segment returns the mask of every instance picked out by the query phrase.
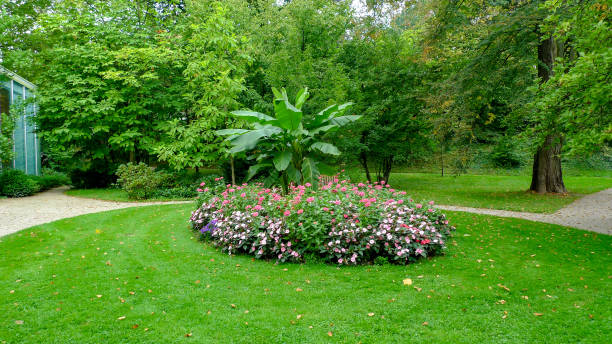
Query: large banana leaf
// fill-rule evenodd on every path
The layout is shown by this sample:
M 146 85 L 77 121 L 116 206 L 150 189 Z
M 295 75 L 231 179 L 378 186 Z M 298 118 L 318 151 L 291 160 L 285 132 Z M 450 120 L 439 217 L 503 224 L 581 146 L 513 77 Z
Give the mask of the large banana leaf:
M 278 153 L 274 155 L 273 162 L 275 167 L 277 171 L 282 171 L 286 170 L 290 163 L 292 158 L 292 153 L 289 151 L 284 151 Z
M 311 145 L 311 149 L 315 149 L 325 154 L 335 155 L 339 155 L 341 153 L 340 152 L 337 147 L 331 144 L 322 142 L 316 142 Z
M 244 152 L 242 151 L 252 150 L 262 138 L 271 136 L 277 134 L 281 132 L 280 128 L 271 127 L 266 129 L 251 130 L 243 134 L 233 138 L 230 142 L 233 146 L 230 150 L 231 153 Z
M 257 122 L 263 123 L 268 122 L 272 122 L 276 119 L 272 117 L 262 113 L 252 111 L 244 110 L 237 110 L 239 111 L 235 111 L 231 112 L 234 116 L 242 119 L 250 123 Z
M 304 182 L 309 182 L 313 185 L 318 185 L 318 178 L 320 174 L 319 170 L 317 168 L 316 162 L 311 158 L 305 158 L 302 164 L 302 171 L 301 171 L 303 176 Z
M 302 112 L 289 103 L 287 100 L 282 100 L 276 99 L 274 102 L 275 111 L 276 115 L 276 119 L 280 127 L 287 130 L 293 131 L 298 129 L 301 123 L 302 119 Z

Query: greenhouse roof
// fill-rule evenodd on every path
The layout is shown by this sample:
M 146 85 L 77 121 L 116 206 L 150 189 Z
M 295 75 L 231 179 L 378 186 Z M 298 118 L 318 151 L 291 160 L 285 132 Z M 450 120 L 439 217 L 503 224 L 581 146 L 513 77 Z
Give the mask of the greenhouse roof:
M 37 88 L 36 85 L 35 85 L 24 78 L 13 72 L 1 66 L 0 67 L 0 74 L 4 74 L 23 85 L 27 88 L 32 90 Z

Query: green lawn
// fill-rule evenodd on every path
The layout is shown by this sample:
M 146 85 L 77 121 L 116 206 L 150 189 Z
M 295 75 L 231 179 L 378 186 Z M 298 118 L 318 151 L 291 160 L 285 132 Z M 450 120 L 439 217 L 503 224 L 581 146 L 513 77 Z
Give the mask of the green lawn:
M 244 256 L 230 257 L 200 242 L 186 226 L 192 205 L 165 205 L 130 209 L 82 216 L 32 228 L 0 239 L 0 343 L 205 343 L 209 342 L 230 343 L 326 343 L 408 343 L 607 343 L 612 332 L 612 237 L 546 224 L 462 213 L 448 213 L 458 230 L 447 255 L 407 266 L 381 266 L 339 267 L 328 265 L 276 264 Z M 413 286 L 402 285 L 404 278 L 412 278 Z
M 137 200 L 129 198 L 127 192 L 121 189 L 111 188 L 106 189 L 71 189 L 66 191 L 65 194 L 71 196 L 97 199 L 102 200 L 122 202 L 140 202 L 163 201 L 177 201 L 190 200 L 192 199 L 180 198 L 155 198 L 143 200 Z
M 588 194 L 612 187 L 612 178 L 600 177 L 565 177 L 564 181 L 569 193 L 568 195 L 543 195 L 527 192 L 530 184 L 530 176 L 467 175 L 442 177 L 438 174 L 410 173 L 393 173 L 390 179 L 390 184 L 397 189 L 406 190 L 415 200 L 434 200 L 438 204 L 520 211 L 543 213 L 553 212 L 581 197 Z

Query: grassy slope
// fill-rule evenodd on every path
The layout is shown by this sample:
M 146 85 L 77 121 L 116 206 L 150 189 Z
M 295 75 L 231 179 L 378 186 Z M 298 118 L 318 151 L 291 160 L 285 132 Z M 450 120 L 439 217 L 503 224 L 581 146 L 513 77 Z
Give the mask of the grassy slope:
M 612 178 L 598 177 L 564 177 L 565 184 L 570 193 L 569 195 L 541 195 L 527 192 L 530 182 L 530 176 L 461 175 L 456 177 L 452 176 L 439 177 L 439 175 L 415 173 L 396 173 L 391 176 L 390 184 L 395 188 L 407 191 L 409 195 L 419 200 L 434 200 L 439 204 L 463 206 L 532 212 L 554 212 L 584 195 L 612 187 Z
M 110 201 L 125 202 L 140 202 L 163 201 L 176 201 L 189 200 L 191 199 L 179 198 L 157 198 L 142 200 L 138 200 L 130 199 L 125 191 L 121 189 L 70 189 L 64 193 L 71 196 L 104 200 Z
M 612 330 L 611 270 L 612 237 L 552 225 L 461 213 L 448 213 L 459 229 L 447 255 L 408 266 L 384 266 L 338 267 L 327 265 L 276 265 L 272 262 L 254 261 L 249 257 L 229 257 L 198 241 L 185 226 L 191 205 L 166 205 L 88 215 L 36 227 L 0 239 L 0 341 L 27 343 L 103 342 L 108 343 L 240 342 L 245 343 L 279 342 L 296 343 L 339 342 L 516 343 L 573 342 L 604 343 Z M 413 278 L 414 286 L 402 286 L 402 279 Z

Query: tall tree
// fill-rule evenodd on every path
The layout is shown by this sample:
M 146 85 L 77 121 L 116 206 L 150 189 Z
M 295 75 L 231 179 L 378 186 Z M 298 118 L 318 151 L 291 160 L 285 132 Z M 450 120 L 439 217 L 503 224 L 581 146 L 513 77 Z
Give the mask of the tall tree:
M 571 72 L 574 65 L 573 60 L 581 58 L 574 47 L 575 40 L 567 29 L 572 27 L 574 22 L 595 5 L 597 1 L 568 1 L 559 3 L 533 0 L 529 1 L 512 0 L 478 3 L 447 0 L 440 0 L 431 2 L 432 24 L 430 31 L 431 44 L 444 60 L 451 61 L 460 53 L 459 63 L 451 63 L 457 70 L 449 74 L 438 85 L 447 92 L 440 92 L 439 100 L 435 104 L 455 114 L 473 114 L 461 120 L 472 130 L 474 121 L 481 114 L 473 110 L 480 108 L 479 103 L 485 102 L 491 104 L 494 99 L 501 100 L 512 109 L 511 113 L 518 116 L 508 116 L 507 121 L 515 124 L 515 129 L 532 134 L 535 155 L 530 189 L 539 193 L 552 192 L 566 192 L 562 177 L 561 160 L 563 144 L 568 138 L 564 126 L 558 119 L 560 113 L 528 105 L 543 97 L 555 75 Z M 607 26 L 607 15 L 591 17 L 590 22 Z M 582 112 L 583 119 L 592 116 Z M 556 109 L 561 112 L 572 109 Z

